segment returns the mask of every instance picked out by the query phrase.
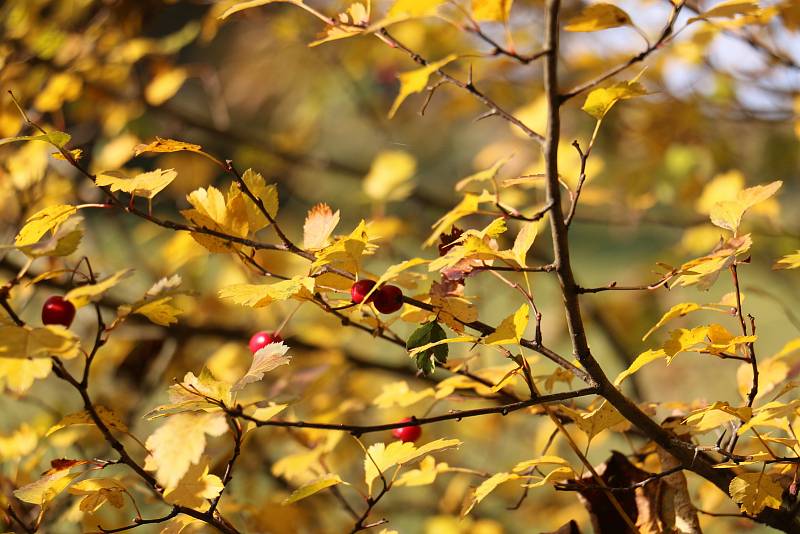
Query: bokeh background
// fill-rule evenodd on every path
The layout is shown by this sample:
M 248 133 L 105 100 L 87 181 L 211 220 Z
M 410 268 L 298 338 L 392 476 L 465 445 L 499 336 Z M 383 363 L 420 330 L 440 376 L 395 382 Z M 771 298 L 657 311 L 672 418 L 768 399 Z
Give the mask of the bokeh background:
M 308 208 L 321 201 L 342 212 L 338 233 L 348 232 L 364 217 L 381 230 L 380 251 L 365 264 L 366 272 L 378 275 L 388 266 L 413 257 L 435 258 L 436 248 L 420 249 L 434 222 L 459 201 L 455 182 L 512 154 L 499 177 L 509 178 L 542 171 L 540 148 L 498 117 L 475 121 L 486 110 L 466 93 L 448 85 L 438 88 L 422 116 L 423 94 L 411 96 L 391 120 L 386 116 L 399 88 L 396 74 L 416 67 L 406 55 L 369 36 L 308 47 L 323 29 L 319 21 L 289 4 L 270 5 L 238 14 L 223 22 L 216 18 L 234 2 L 8 0 L 0 6 L 0 137 L 17 136 L 25 127 L 6 91 L 11 89 L 35 121 L 68 132 L 90 170 L 176 168 L 179 177 L 153 202 L 154 213 L 178 220 L 188 192 L 214 183 L 226 190 L 229 179 L 208 161 L 188 152 L 133 159 L 133 146 L 158 136 L 189 141 L 243 169 L 251 167 L 279 186 L 281 226 L 297 240 Z M 722 232 L 707 221 L 710 204 L 742 186 L 784 180 L 779 197 L 747 216 L 746 228 L 753 236 L 752 263 L 740 269 L 746 310 L 758 319 L 758 355 L 770 356 L 800 334 L 800 277 L 796 271 L 772 271 L 774 260 L 799 248 L 797 95 L 800 90 L 800 45 L 797 10 L 788 2 L 789 9 L 762 25 L 693 24 L 669 45 L 615 78 L 627 81 L 647 67 L 641 79 L 650 95 L 618 104 L 604 122 L 588 166 L 588 179 L 571 232 L 573 265 L 580 285 L 639 284 L 659 280 L 658 261 L 674 266 L 709 252 Z M 194 295 L 181 299 L 185 314 L 169 329 L 138 322 L 115 332 L 92 372 L 92 395 L 122 413 L 142 439 L 155 427 L 140 416 L 162 401 L 172 378 L 207 367 L 224 379 L 235 379 L 248 362 L 247 338 L 256 330 L 277 328 L 297 305 L 292 301 L 257 310 L 226 305 L 215 296 L 220 286 L 259 280 L 232 257 L 210 254 L 187 235 L 173 233 L 113 210 L 84 210 L 87 233 L 68 267 L 85 254 L 103 274 L 133 266 L 137 273 L 108 297 L 110 306 L 134 299 L 158 279 L 178 272 Z M 431 407 L 430 399 L 408 407 L 378 408 L 371 404 L 384 385 L 405 379 L 414 390 L 431 385 L 417 376 L 406 353 L 305 305 L 282 330 L 295 355 L 290 369 L 279 370 L 260 390 L 264 397 L 293 404 L 288 417 L 372 423 L 487 404 L 465 393 Z M 574 517 L 588 530 L 588 514 L 575 495 L 546 488 L 533 490 L 518 510 L 508 510 L 523 492 L 516 484 L 502 485 L 464 520 L 457 518 L 464 494 L 482 479 L 459 473 L 442 475 L 433 486 L 393 490 L 375 512 L 400 532 L 489 534 L 552 531 Z M 262 429 L 249 437 L 223 510 L 246 518 L 247 532 L 345 532 L 351 520 L 328 493 L 289 507 L 279 505 L 304 476 L 282 474 L 275 464 L 327 438 L 320 433 Z M 392 34 L 430 60 L 460 54 L 447 70 L 464 80 L 471 65 L 475 84 L 539 132 L 545 126 L 541 66 L 490 54 L 492 47 L 440 17 L 398 24 Z M 64 414 L 80 409 L 79 399 L 50 376 L 22 394 L 9 390 L 0 398 L 0 436 L 8 437 L 27 424 L 38 436 L 34 450 L 20 460 L 0 450 L 2 499 L 42 470 L 53 457 L 108 456 L 97 433 L 88 428 L 66 429 L 45 439 L 44 431 Z M 583 299 L 592 350 L 612 378 L 641 352 L 662 343 L 665 329 L 643 343 L 642 336 L 673 303 L 715 303 L 733 289 L 725 275 L 708 292 L 691 289 L 601 293 Z M 0 147 L 0 243 L 10 243 L 28 215 L 49 204 L 100 202 L 100 192 L 63 162 L 52 159 L 44 143 Z M 540 454 L 554 428 L 546 416 L 518 413 L 426 426 L 424 438 L 457 437 L 466 443 L 458 452 L 440 455 L 451 464 L 493 474 Z M 639 402 L 667 402 L 656 410 L 661 419 L 716 400 L 742 404 L 737 379 L 738 362 L 687 353 L 668 366 L 659 361 L 642 370 L 624 387 Z M 637 55 L 645 44 L 631 27 L 562 36 L 561 85 L 567 89 Z M 516 0 L 509 27 L 486 23 L 486 32 L 504 44 L 509 34 L 519 52 L 534 52 L 542 47 L 542 2 Z M 557 284 L 548 274 L 532 276 L 533 292 L 543 314 L 543 340 L 562 354 L 571 354 Z M 415 170 L 392 199 L 370 197 L 363 184 L 377 156 L 402 151 Z M 479 305 L 481 320 L 495 324 L 521 304 L 518 294 L 488 275 L 468 280 L 467 291 Z M 586 143 L 595 124 L 577 97 L 564 106 L 561 173 L 574 185 L 580 164 L 570 141 Z M 668 1 L 617 2 L 654 41 L 669 14 Z M 55 278 L 15 290 L 14 306 L 33 322 L 46 296 L 64 291 L 67 279 Z M 347 480 L 357 483 L 363 477 L 362 451 L 345 435 L 326 462 Z M 642 446 L 638 437 L 607 431 L 594 440 L 588 456 L 597 465 L 614 449 L 628 454 Z M 49 513 L 62 518 L 48 532 L 78 532 L 83 520 L 71 497 L 63 496 Z M 689 475 L 699 509 L 736 512 L 722 494 Z M 531 212 L 543 203 L 543 190 L 537 184 L 505 192 L 507 202 Z M 701 517 L 707 532 L 766 531 L 743 519 Z M 300 264 L 285 254 L 261 252 L 258 258 L 278 273 L 299 273 Z M 475 351 L 474 369 L 510 367 L 499 353 Z M 3 251 L 0 262 L 3 282 L 25 261 L 18 253 Z M 91 341 L 94 325 L 90 308 L 80 312 L 74 329 Z M 532 253 L 542 264 L 551 257 L 548 231 L 542 231 Z M 554 366 L 530 354 L 536 376 L 551 375 Z M 314 6 L 332 15 L 346 8 L 345 2 L 316 2 Z M 229 444 L 217 439 L 210 448 L 223 467 Z M 122 524 L 131 512 L 100 512 L 107 524 Z M 580 465 L 559 436 L 550 449 Z M 713 318 L 701 312 L 674 324 L 696 325 Z M 489 221 L 477 215 L 461 223 L 479 229 Z M 565 18 L 581 9 L 580 2 L 565 2 Z M 40 259 L 33 274 L 60 267 Z M 392 327 L 406 336 L 415 326 L 398 321 Z M 680 29 L 695 12 L 687 7 L 675 25 Z M 388 435 L 366 435 L 365 443 L 393 439 Z M 373 12 L 385 11 L 387 2 L 374 2 Z M 457 19 L 458 9 L 449 5 L 443 12 Z M 450 375 L 437 370 L 434 381 Z

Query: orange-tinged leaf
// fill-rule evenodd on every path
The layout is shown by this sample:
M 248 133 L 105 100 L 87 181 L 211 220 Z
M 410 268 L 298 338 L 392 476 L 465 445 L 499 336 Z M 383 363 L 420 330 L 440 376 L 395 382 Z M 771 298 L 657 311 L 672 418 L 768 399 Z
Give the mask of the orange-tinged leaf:
M 330 236 L 338 224 L 340 217 L 339 209 L 334 213 L 328 204 L 320 203 L 310 209 L 304 223 L 303 248 L 307 250 L 318 250 L 323 248 L 328 244 Z

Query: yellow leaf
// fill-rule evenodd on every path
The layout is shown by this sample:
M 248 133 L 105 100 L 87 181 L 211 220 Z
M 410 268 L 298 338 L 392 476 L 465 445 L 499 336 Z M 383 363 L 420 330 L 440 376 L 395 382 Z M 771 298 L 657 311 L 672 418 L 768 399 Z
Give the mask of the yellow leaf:
M 253 171 L 252 169 L 247 169 L 242 175 L 242 179 L 254 196 L 260 199 L 270 217 L 274 219 L 277 215 L 279 207 L 279 201 L 277 188 L 275 184 L 267 184 L 261 174 Z M 271 224 L 257 205 L 248 198 L 243 198 L 248 226 L 249 232 L 255 232 Z M 232 189 L 238 192 L 239 188 L 238 183 L 232 183 Z M 229 205 L 231 201 L 229 192 Z
M 162 298 L 145 302 L 131 309 L 129 313 L 139 314 L 144 316 L 154 323 L 163 326 L 168 326 L 178 321 L 177 316 L 183 313 L 181 309 L 173 305 L 171 301 L 173 297 L 168 296 Z
M 628 377 L 635 373 L 646 364 L 659 359 L 666 358 L 666 354 L 662 349 L 654 350 L 650 349 L 640 354 L 628 368 L 617 376 L 614 381 L 614 385 L 618 386 Z
M 504 22 L 508 21 L 513 0 L 472 0 L 471 5 L 473 18 L 478 21 Z
M 304 485 L 292 492 L 292 494 L 281 503 L 284 505 L 288 505 L 308 497 L 322 490 L 342 483 L 347 484 L 336 474 L 326 474 Z
M 743 15 L 759 11 L 758 2 L 751 0 L 729 0 L 718 3 L 710 9 L 701 13 L 697 16 L 689 19 L 686 24 L 701 20 L 718 17 L 731 18 L 737 15 Z
M 520 475 L 506 472 L 501 472 L 495 474 L 480 484 L 469 497 L 461 511 L 461 516 L 464 517 L 479 503 L 486 497 L 498 486 L 503 483 L 521 478 Z
M 447 463 L 443 462 L 437 464 L 433 456 L 426 456 L 419 465 L 419 469 L 415 469 L 404 472 L 395 482 L 392 486 L 401 486 L 412 487 L 429 485 L 435 482 L 437 475 L 441 473 L 448 472 L 450 469 Z
M 261 421 L 265 421 L 271 419 L 276 415 L 284 410 L 288 405 L 286 404 L 269 404 L 271 405 L 256 408 L 250 415 L 255 418 Z
M 13 491 L 14 496 L 24 502 L 45 507 L 46 503 L 52 500 L 68 486 L 77 477 L 82 473 L 70 473 L 71 468 L 87 463 L 86 461 L 70 460 L 54 460 L 50 463 L 53 467 L 47 471 L 37 480 Z
M 364 191 L 370 199 L 380 202 L 398 201 L 407 198 L 413 190 L 415 185 L 412 179 L 416 169 L 416 160 L 409 153 L 399 150 L 387 150 L 379 153 L 373 161 L 369 172 L 364 180 L 363 187 Z
M 170 184 L 177 176 L 177 172 L 172 169 L 163 170 L 159 168 L 153 171 L 142 173 L 132 178 L 130 178 L 119 172 L 113 171 L 98 174 L 96 178 L 96 182 L 98 186 L 109 186 L 111 191 L 122 191 L 133 195 L 151 199 Z
M 282 281 L 272 284 L 239 284 L 226 287 L 219 291 L 220 298 L 229 300 L 236 304 L 255 308 L 268 306 L 274 302 L 287 300 L 293 298 L 300 300 L 310 298 L 314 290 L 314 278 L 303 276 L 297 276 L 291 279 Z
M 177 483 L 175 487 L 171 487 L 164 492 L 164 500 L 171 504 L 181 505 L 200 510 L 209 507 L 208 499 L 213 499 L 219 495 L 224 487 L 221 479 L 217 476 L 209 473 L 209 463 L 211 459 L 207 456 L 203 456 L 199 462 L 190 467 Z
M 61 224 L 53 231 L 52 235 L 34 244 L 17 246 L 18 249 L 29 257 L 36 258 L 44 256 L 57 257 L 67 256 L 75 252 L 83 236 L 83 230 L 79 227 L 83 219 L 80 217 L 72 217 Z
M 194 209 L 180 211 L 182 215 L 196 226 L 242 237 L 248 234 L 249 224 L 247 217 L 247 205 L 241 195 L 234 195 L 230 207 L 235 209 L 230 210 L 221 191 L 212 186 L 206 189 L 200 188 L 187 195 L 187 199 Z M 192 233 L 192 237 L 211 252 L 220 253 L 230 252 L 232 245 L 219 238 L 201 234 Z
M 584 432 L 589 440 L 604 430 L 617 425 L 626 421 L 625 417 L 621 414 L 610 404 L 605 399 L 598 408 L 592 411 L 582 413 L 562 405 L 560 409 L 571 415 L 573 418 L 577 427 Z
M 4 386 L 9 390 L 15 393 L 20 394 L 25 393 L 32 385 L 34 380 L 46 378 L 50 374 L 52 367 L 52 360 L 49 358 L 38 358 L 32 359 L 10 358 L 0 357 L 0 386 Z
M 206 434 L 219 437 L 229 429 L 223 412 L 187 412 L 168 417 L 165 423 L 149 436 L 146 442 L 146 447 L 150 453 L 145 462 L 146 469 L 155 472 L 155 477 L 162 486 L 168 489 L 175 488 L 187 472 L 191 465 L 199 463 L 206 446 Z
M 394 441 L 387 446 L 383 443 L 376 443 L 370 446 L 364 460 L 365 474 L 365 481 L 368 487 L 368 492 L 372 494 L 372 484 L 379 475 L 391 467 L 407 463 L 432 452 L 461 446 L 461 441 L 454 439 L 447 440 L 439 439 L 417 448 L 410 442 Z
M 782 486 L 775 481 L 772 476 L 766 473 L 741 473 L 732 480 L 729 487 L 729 492 L 734 501 L 740 504 L 742 512 L 755 516 L 766 508 L 780 509 L 783 491 Z
M 619 82 L 608 87 L 595 89 L 588 94 L 583 106 L 582 110 L 600 121 L 618 101 L 629 99 L 647 94 L 643 85 L 637 81 L 632 80 L 627 82 Z
M 250 367 L 244 376 L 237 381 L 230 390 L 234 392 L 243 389 L 246 385 L 263 379 L 265 373 L 269 372 L 282 365 L 288 365 L 291 360 L 291 356 L 285 354 L 290 349 L 282 342 L 271 343 L 260 349 L 253 355 L 253 359 Z
M 761 185 L 748 188 L 738 192 L 735 200 L 729 200 L 718 202 L 711 207 L 710 214 L 711 222 L 717 226 L 731 231 L 736 234 L 742 218 L 745 212 L 757 204 L 766 200 L 773 196 L 782 185 L 783 181 L 776 181 L 761 187 Z
M 339 209 L 334 213 L 328 204 L 320 203 L 312 207 L 309 211 L 304 223 L 303 248 L 307 250 L 318 250 L 323 248 L 328 244 L 329 238 L 339 222 L 340 216 Z
M 0 435 L 0 461 L 6 461 L 14 459 L 18 459 L 30 453 L 35 449 L 38 442 L 38 433 L 27 423 L 23 423 L 20 427 L 8 435 Z
M 176 67 L 161 71 L 154 76 L 147 85 L 145 89 L 145 98 L 148 103 L 154 106 L 159 106 L 174 96 L 185 82 L 188 76 L 188 70 L 181 67 Z
M 731 406 L 726 402 L 717 401 L 713 405 L 694 411 L 685 418 L 683 423 L 692 427 L 694 431 L 702 433 L 718 427 L 731 421 L 742 422 L 746 422 L 750 420 L 752 416 L 752 408 L 745 406 L 737 408 Z
M 421 68 L 398 74 L 401 86 L 398 94 L 388 114 L 389 119 L 392 119 L 399 107 L 408 96 L 423 91 L 427 86 L 430 75 L 448 64 L 457 58 L 453 53 L 443 59 L 429 64 Z M 423 0 L 421 3 L 430 3 Z
M 407 407 L 434 395 L 434 390 L 431 388 L 415 391 L 411 390 L 406 381 L 400 381 L 382 386 L 382 392 L 371 402 L 376 406 L 385 409 L 396 406 L 403 407 Z
M 518 344 L 523 335 L 528 323 L 530 311 L 528 304 L 522 304 L 515 313 L 505 318 L 493 333 L 488 336 L 483 340 L 484 344 L 489 345 Z
M 246 1 L 240 2 L 233 5 L 224 11 L 219 17 L 221 21 L 236 13 L 244 10 L 273 3 L 281 3 L 302 4 L 302 0 L 248 0 Z
M 527 267 L 526 260 L 527 254 L 536 238 L 538 233 L 539 223 L 535 221 L 532 221 L 523 223 L 522 227 L 516 237 L 512 249 L 513 256 L 516 262 L 523 268 Z
M 539 487 L 549 483 L 563 482 L 567 480 L 574 479 L 577 475 L 571 467 L 557 467 L 551 471 L 542 479 L 536 482 L 523 484 L 524 487 L 531 488 Z
M 89 284 L 72 289 L 66 294 L 64 298 L 74 304 L 77 309 L 97 300 L 107 291 L 129 276 L 133 273 L 133 269 L 124 269 L 94 284 Z
M 570 465 L 568 461 L 558 456 L 550 455 L 546 455 L 535 459 L 520 462 L 511 470 L 516 473 L 520 473 L 529 470 L 530 468 L 542 465 L 555 465 L 568 466 Z
M 35 244 L 49 231 L 55 232 L 58 227 L 71 216 L 77 212 L 77 207 L 68 205 L 57 205 L 44 208 L 28 218 L 25 225 L 20 231 L 15 240 L 15 245 L 19 247 L 29 245 Z
M 156 137 L 156 140 L 149 143 L 136 145 L 133 150 L 135 157 L 145 153 L 166 153 L 182 151 L 188 151 L 202 154 L 209 158 L 209 155 L 202 151 L 202 147 L 199 145 L 173 139 Z
M 758 390 L 755 399 L 761 398 L 774 390 L 777 385 L 787 379 L 790 371 L 790 367 L 788 363 L 780 358 L 774 357 L 758 362 Z M 752 384 L 752 365 L 748 363 L 741 365 L 737 370 L 737 379 L 738 391 L 743 399 L 747 400 Z
M 316 259 L 313 264 L 314 269 L 327 265 L 331 265 L 351 273 L 356 273 L 359 269 L 359 264 L 361 259 L 364 254 L 372 252 L 374 246 L 370 244 L 370 236 L 367 231 L 367 226 L 364 220 L 361 220 L 358 226 L 349 235 L 336 238 L 334 242 L 316 253 Z
M 390 266 L 378 280 L 372 290 L 368 293 L 367 298 L 379 287 L 383 284 L 395 279 L 403 272 L 414 267 L 428 262 L 429 261 L 419 258 L 412 258 L 412 259 L 404 261 L 398 264 Z
M 0 358 L 49 358 L 54 355 L 68 360 L 78 355 L 80 347 L 80 339 L 64 327 L 55 325 L 33 328 L 25 326 L 8 325 L 0 327 Z
M 590 32 L 623 26 L 631 24 L 631 20 L 628 14 L 620 8 L 614 5 L 606 3 L 599 3 L 585 6 L 582 11 L 565 22 L 564 30 L 574 32 Z
M 59 430 L 70 426 L 79 425 L 90 425 L 94 426 L 95 422 L 87 411 L 82 411 L 66 415 L 46 432 L 45 436 L 49 436 Z M 107 427 L 122 432 L 127 433 L 128 429 L 125 423 L 111 410 L 102 406 L 95 406 L 95 410 L 100 418 Z
M 464 332 L 464 325 L 477 320 L 478 316 L 478 312 L 477 307 L 468 300 L 464 298 L 460 297 L 447 296 L 443 297 L 436 295 L 431 298 L 431 303 L 436 309 L 438 313 L 440 321 L 444 323 L 456 332 Z
M 124 497 L 123 495 L 126 491 L 125 487 L 118 481 L 112 478 L 98 478 L 83 480 L 72 485 L 69 489 L 69 494 L 85 496 L 79 504 L 79 509 L 84 512 L 95 513 L 106 501 L 116 508 L 121 508 L 124 504 Z
M 443 0 L 396 0 L 393 4 L 388 13 L 388 18 L 396 18 L 400 17 L 411 18 L 418 18 L 428 16 L 434 14 L 439 6 L 445 1 Z
M 653 327 L 643 336 L 642 341 L 645 341 L 654 331 L 662 326 L 667 322 L 675 318 L 682 317 L 690 313 L 704 308 L 704 307 L 692 302 L 685 303 L 680 303 L 671 307 L 669 311 L 665 313 Z
M 80 95 L 83 85 L 83 81 L 77 74 L 69 72 L 62 72 L 52 75 L 49 79 L 47 85 L 38 93 L 34 102 L 34 106 L 40 111 L 45 112 L 52 112 L 60 110 L 65 102 L 75 101 Z
M 800 267 L 800 250 L 795 252 L 787 255 L 777 260 L 775 264 L 773 265 L 773 269 L 777 270 L 784 269 L 795 269 Z
M 716 280 L 722 270 L 726 269 L 735 261 L 736 257 L 747 252 L 752 245 L 752 239 L 749 233 L 731 238 L 721 243 L 708 255 L 684 263 L 680 268 L 680 276 L 675 280 L 675 284 L 681 286 L 697 285 L 699 289 L 708 289 Z
M 445 344 L 456 343 L 477 343 L 480 339 L 470 336 L 463 336 L 459 337 L 451 338 L 444 339 L 426 344 L 419 347 L 416 347 L 409 351 L 409 354 L 412 356 L 425 351 L 434 347 Z
M 494 182 L 498 172 L 513 156 L 513 155 L 497 161 L 489 168 L 478 172 L 464 178 L 457 182 L 455 188 L 456 191 L 461 191 L 468 185 L 472 183 L 490 181 Z
M 439 219 L 433 226 L 433 232 L 424 243 L 424 247 L 428 247 L 436 243 L 440 236 L 445 232 L 449 231 L 453 224 L 462 218 L 477 212 L 481 203 L 490 202 L 495 202 L 495 196 L 486 190 L 479 194 L 467 193 L 458 205 Z

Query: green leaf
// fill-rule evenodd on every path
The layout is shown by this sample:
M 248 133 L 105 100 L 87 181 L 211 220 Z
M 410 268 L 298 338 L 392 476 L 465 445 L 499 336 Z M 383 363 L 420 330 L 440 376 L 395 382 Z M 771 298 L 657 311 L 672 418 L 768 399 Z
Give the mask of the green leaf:
M 421 347 L 447 339 L 446 332 L 438 322 L 431 321 L 422 325 L 410 335 L 407 341 L 406 346 L 409 351 Z M 446 363 L 449 353 L 449 348 L 448 344 L 440 344 L 425 349 L 415 355 L 416 366 L 427 376 L 431 374 L 435 367 L 435 362 L 442 364 Z
M 32 141 L 38 141 L 47 142 L 59 149 L 64 147 L 70 140 L 71 136 L 66 133 L 58 131 L 54 131 L 44 134 L 29 136 L 22 136 L 0 139 L 0 146 L 13 142 Z

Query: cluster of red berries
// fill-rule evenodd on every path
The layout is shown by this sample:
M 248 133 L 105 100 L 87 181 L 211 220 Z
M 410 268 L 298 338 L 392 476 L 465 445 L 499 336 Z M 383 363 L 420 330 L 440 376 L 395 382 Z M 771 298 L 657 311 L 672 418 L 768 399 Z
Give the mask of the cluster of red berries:
M 402 291 L 399 287 L 389 284 L 383 284 L 368 297 L 365 302 L 371 302 L 379 312 L 386 314 L 390 314 L 399 310 L 403 304 L 403 295 Z M 372 280 L 364 279 L 354 283 L 350 289 L 351 301 L 356 304 L 364 303 L 367 295 L 375 286 L 376 282 Z
M 67 328 L 71 325 L 76 313 L 76 309 L 73 303 L 64 299 L 63 297 L 54 295 L 48 298 L 43 305 L 41 315 L 42 323 L 46 325 L 61 325 Z

